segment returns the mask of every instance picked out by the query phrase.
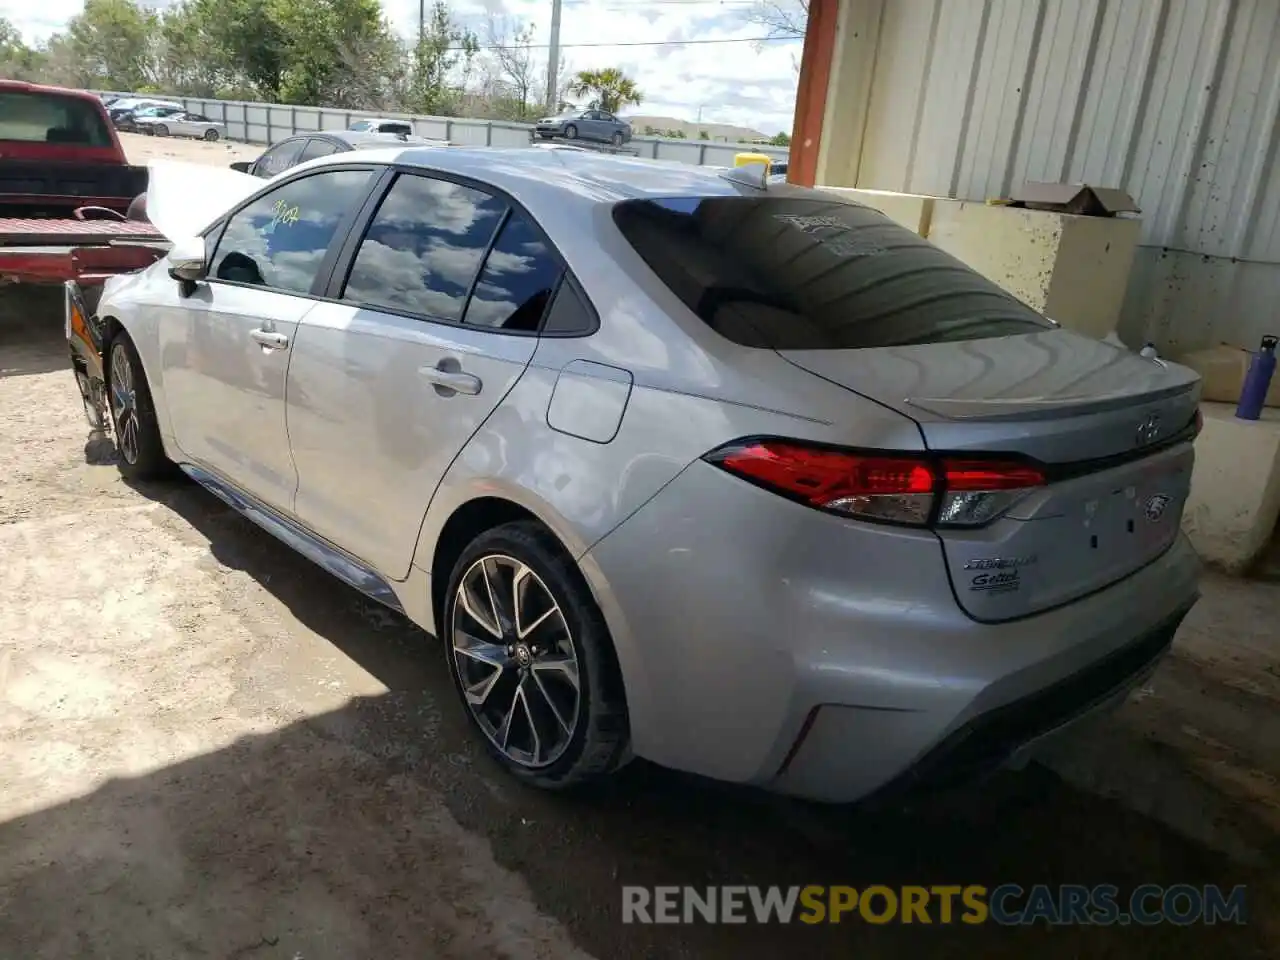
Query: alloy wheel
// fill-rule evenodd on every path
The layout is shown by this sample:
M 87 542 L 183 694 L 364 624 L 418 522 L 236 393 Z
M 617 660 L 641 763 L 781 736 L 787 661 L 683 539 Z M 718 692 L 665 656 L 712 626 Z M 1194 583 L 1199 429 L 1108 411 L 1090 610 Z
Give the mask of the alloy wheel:
M 547 767 L 562 756 L 572 740 L 579 721 L 581 698 L 579 670 L 574 640 L 562 610 L 544 581 L 525 563 L 506 555 L 492 554 L 473 561 L 461 578 L 456 591 L 451 626 L 452 656 L 466 703 L 480 728 L 496 748 L 517 765 L 532 769 Z
M 137 408 L 137 397 L 132 370 L 126 350 L 118 345 L 111 353 L 111 411 L 117 445 L 122 456 L 128 464 L 137 464 L 139 452 L 139 424 Z

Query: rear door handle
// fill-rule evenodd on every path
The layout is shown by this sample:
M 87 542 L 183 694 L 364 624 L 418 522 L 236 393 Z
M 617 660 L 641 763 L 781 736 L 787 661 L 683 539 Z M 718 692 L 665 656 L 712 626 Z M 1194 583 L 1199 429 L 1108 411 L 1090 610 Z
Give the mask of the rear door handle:
M 277 332 L 260 329 L 254 329 L 249 333 L 252 339 L 265 348 L 275 350 L 286 349 L 289 343 L 289 338 L 285 335 Z
M 419 374 L 438 388 L 470 396 L 478 395 L 482 388 L 482 381 L 477 377 L 456 368 L 456 361 L 442 360 L 439 366 L 419 368 Z

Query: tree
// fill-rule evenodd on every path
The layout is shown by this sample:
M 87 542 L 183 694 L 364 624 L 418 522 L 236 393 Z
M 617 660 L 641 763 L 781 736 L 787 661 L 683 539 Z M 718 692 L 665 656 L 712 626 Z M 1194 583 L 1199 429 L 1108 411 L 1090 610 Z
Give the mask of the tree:
M 46 58 L 42 51 L 36 50 L 27 46 L 19 30 L 7 19 L 0 17 L 0 76 L 10 79 L 25 80 L 39 79 L 46 66 Z
M 809 0 L 759 0 L 746 15 L 747 22 L 763 28 L 769 38 L 802 38 L 805 34 L 809 8 Z
M 273 0 L 268 13 L 285 39 L 280 94 L 286 103 L 321 104 L 327 101 L 335 84 L 341 85 L 345 65 L 342 54 L 344 46 L 378 45 L 386 30 L 378 0 Z M 379 65 L 369 65 L 376 70 Z
M 789 146 L 791 143 L 791 135 L 784 132 L 780 132 L 771 138 L 770 138 L 768 143 L 775 146 Z
M 524 119 L 527 115 L 534 86 L 538 78 L 533 58 L 534 28 L 517 20 L 511 22 L 505 17 L 490 16 L 487 26 L 487 35 L 490 54 L 496 68 L 499 96 L 512 102 L 515 108 L 513 119 Z
M 616 68 L 606 68 L 598 70 L 589 70 L 579 71 L 574 78 L 569 89 L 574 96 L 592 95 L 592 101 L 598 108 L 615 114 L 624 106 L 641 104 L 642 94 L 633 81 Z
M 74 59 L 78 85 L 125 91 L 139 90 L 155 79 L 152 38 L 158 27 L 157 15 L 140 7 L 130 0 L 85 0 L 83 11 L 69 21 L 64 41 Z
M 288 39 L 275 14 L 276 0 L 192 0 L 201 35 L 208 45 L 206 57 L 224 69 L 227 74 L 244 79 L 264 99 L 277 102 L 281 97 L 281 91 L 288 60 Z
M 699 131 L 698 138 L 701 140 L 710 140 L 711 138 L 709 132 L 704 129 Z
M 427 113 L 448 114 L 452 106 L 448 80 L 455 69 L 468 70 L 480 46 L 474 33 L 455 23 L 445 0 L 435 0 L 430 10 L 421 36 L 415 44 L 413 54 L 413 78 L 409 93 L 409 108 Z

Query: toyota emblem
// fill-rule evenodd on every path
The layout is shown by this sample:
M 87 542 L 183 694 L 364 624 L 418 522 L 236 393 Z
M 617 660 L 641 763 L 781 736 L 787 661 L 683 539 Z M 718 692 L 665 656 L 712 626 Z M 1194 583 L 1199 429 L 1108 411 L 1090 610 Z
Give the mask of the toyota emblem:
M 1135 445 L 1139 447 L 1147 445 L 1153 442 L 1158 438 L 1160 431 L 1160 416 L 1154 413 L 1147 416 L 1140 424 L 1137 430 Z

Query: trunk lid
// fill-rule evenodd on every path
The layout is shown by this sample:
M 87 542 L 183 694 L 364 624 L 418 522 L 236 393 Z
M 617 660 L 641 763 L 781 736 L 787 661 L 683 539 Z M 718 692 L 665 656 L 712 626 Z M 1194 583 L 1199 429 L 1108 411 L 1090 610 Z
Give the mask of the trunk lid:
M 1189 488 L 1193 454 L 1189 439 L 1178 440 L 1194 422 L 1200 393 L 1199 379 L 1192 371 L 1057 328 L 1037 333 L 967 341 L 841 350 L 779 350 L 792 364 L 915 419 L 928 448 L 942 453 L 1023 455 L 1043 464 L 1051 482 L 1028 495 L 997 521 L 979 529 L 941 529 L 939 533 L 958 601 L 971 616 L 991 622 L 1037 613 L 1103 588 L 1153 561 L 1175 541 Z

